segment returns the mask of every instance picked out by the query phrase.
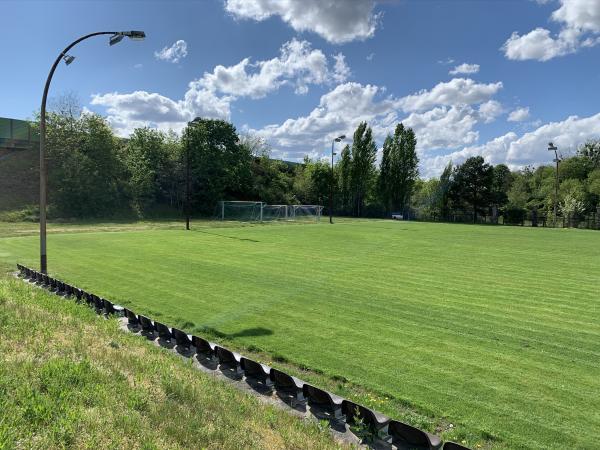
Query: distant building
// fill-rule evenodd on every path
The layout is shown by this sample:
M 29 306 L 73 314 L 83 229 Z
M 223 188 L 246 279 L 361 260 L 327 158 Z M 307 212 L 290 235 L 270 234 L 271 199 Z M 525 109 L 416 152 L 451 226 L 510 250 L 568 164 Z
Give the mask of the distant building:
M 32 127 L 30 122 L 26 121 L 0 117 L 0 151 L 32 149 L 39 144 L 39 134 Z

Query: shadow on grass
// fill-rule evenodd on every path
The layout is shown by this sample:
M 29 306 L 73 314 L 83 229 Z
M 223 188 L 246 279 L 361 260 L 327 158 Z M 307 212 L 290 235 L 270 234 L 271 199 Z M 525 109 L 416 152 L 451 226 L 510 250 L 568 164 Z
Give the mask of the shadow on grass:
M 202 233 L 216 236 L 240 241 L 245 241 L 250 242 L 259 243 L 260 241 L 253 239 L 245 238 L 241 238 L 233 236 L 229 236 L 216 233 L 213 233 L 201 230 L 193 230 L 199 233 Z
M 257 327 L 244 329 L 233 333 L 225 333 L 211 327 L 200 327 L 200 332 L 209 334 L 220 338 L 227 339 L 232 339 L 242 337 L 252 337 L 272 335 L 274 331 L 261 327 Z

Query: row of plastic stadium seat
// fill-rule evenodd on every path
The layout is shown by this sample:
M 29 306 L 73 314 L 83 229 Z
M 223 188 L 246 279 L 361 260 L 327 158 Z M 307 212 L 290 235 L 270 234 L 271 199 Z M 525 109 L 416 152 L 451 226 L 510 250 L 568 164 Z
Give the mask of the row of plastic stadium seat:
M 316 408 L 327 417 L 336 421 L 344 421 L 351 425 L 361 423 L 380 439 L 401 448 L 464 450 L 468 448 L 450 441 L 443 444 L 440 438 L 407 424 L 390 418 L 376 411 L 338 396 L 281 371 L 239 354 L 196 335 L 190 335 L 179 329 L 169 326 L 111 302 L 105 299 L 21 265 L 17 264 L 20 276 L 44 287 L 60 295 L 75 297 L 78 302 L 85 302 L 99 313 L 107 315 L 114 314 L 126 317 L 129 327 L 140 331 L 148 337 L 153 339 L 158 338 L 177 346 L 180 352 L 190 353 L 217 363 L 220 369 L 260 384 L 266 388 L 275 390 L 278 396 L 294 405 L 306 403 Z

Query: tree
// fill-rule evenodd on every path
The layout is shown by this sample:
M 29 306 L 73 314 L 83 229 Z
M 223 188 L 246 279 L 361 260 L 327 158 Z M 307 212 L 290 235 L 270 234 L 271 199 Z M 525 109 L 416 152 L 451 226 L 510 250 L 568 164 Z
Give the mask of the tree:
M 73 115 L 70 108 L 63 113 L 48 113 L 47 120 L 46 147 L 48 158 L 49 190 L 49 202 L 52 214 L 62 217 L 88 217 L 111 216 L 126 206 L 126 194 L 125 169 L 118 156 L 119 143 L 105 119 L 93 114 Z
M 418 178 L 418 158 L 416 154 L 416 138 L 412 129 L 405 128 L 401 122 L 396 127 L 393 137 L 388 135 L 384 143 L 382 161 L 380 170 L 379 185 L 379 190 L 387 212 L 391 206 L 391 209 L 398 209 L 404 213 L 408 205 L 409 205 L 415 182 Z
M 339 188 L 340 197 L 341 210 L 346 213 L 350 212 L 352 208 L 351 176 L 352 166 L 351 152 L 349 145 L 346 145 L 341 152 L 341 156 L 337 164 L 338 168 L 338 176 L 339 180 L 338 184 Z
M 452 181 L 453 167 L 451 160 L 444 169 L 440 177 L 439 189 L 440 205 L 440 213 L 442 218 L 448 220 L 450 213 L 450 190 L 452 185 Z
M 123 159 L 129 174 L 128 180 L 134 206 L 138 212 L 146 211 L 161 202 L 165 202 L 169 197 L 169 189 L 173 187 L 168 182 L 174 175 L 174 155 L 171 154 L 166 135 L 159 131 L 147 128 L 139 128 L 134 130 L 123 150 Z
M 377 149 L 372 134 L 372 129 L 368 127 L 366 122 L 361 122 L 354 133 L 351 154 L 352 165 L 351 166 L 351 189 L 353 197 L 353 204 L 355 215 L 361 217 L 366 198 L 371 188 L 376 171 L 374 164 L 375 162 Z
M 472 210 L 473 223 L 476 223 L 478 213 L 484 213 L 489 206 L 492 200 L 493 179 L 494 175 L 493 167 L 489 164 L 485 163 L 481 156 L 469 157 L 462 165 L 455 168 L 451 192 L 451 197 L 456 204 L 461 204 L 468 207 Z
M 596 169 L 600 168 L 600 139 L 595 140 L 591 140 L 582 145 L 578 150 L 577 154 L 581 157 L 585 158 L 591 162 L 592 169 Z
M 234 126 L 230 123 L 221 120 L 201 119 L 187 127 L 184 133 L 183 146 L 189 145 L 192 186 L 192 209 L 204 213 L 212 213 L 218 201 L 226 199 L 244 199 L 251 190 L 251 172 L 250 165 L 252 156 L 248 147 L 238 143 L 238 137 Z

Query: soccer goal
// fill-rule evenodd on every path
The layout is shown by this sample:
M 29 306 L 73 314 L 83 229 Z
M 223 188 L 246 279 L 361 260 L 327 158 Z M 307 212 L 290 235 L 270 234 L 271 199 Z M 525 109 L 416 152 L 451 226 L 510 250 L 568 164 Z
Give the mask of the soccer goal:
M 319 205 L 269 205 L 263 202 L 247 201 L 220 201 L 217 207 L 217 219 L 224 221 L 243 221 L 247 222 L 260 221 L 312 221 L 319 222 L 323 207 Z
M 218 207 L 218 216 L 220 220 L 237 221 L 262 221 L 263 210 L 265 205 L 263 202 L 247 201 L 220 201 Z
M 320 221 L 321 216 L 323 208 L 323 206 L 319 205 L 290 205 L 290 220 L 299 221 Z

